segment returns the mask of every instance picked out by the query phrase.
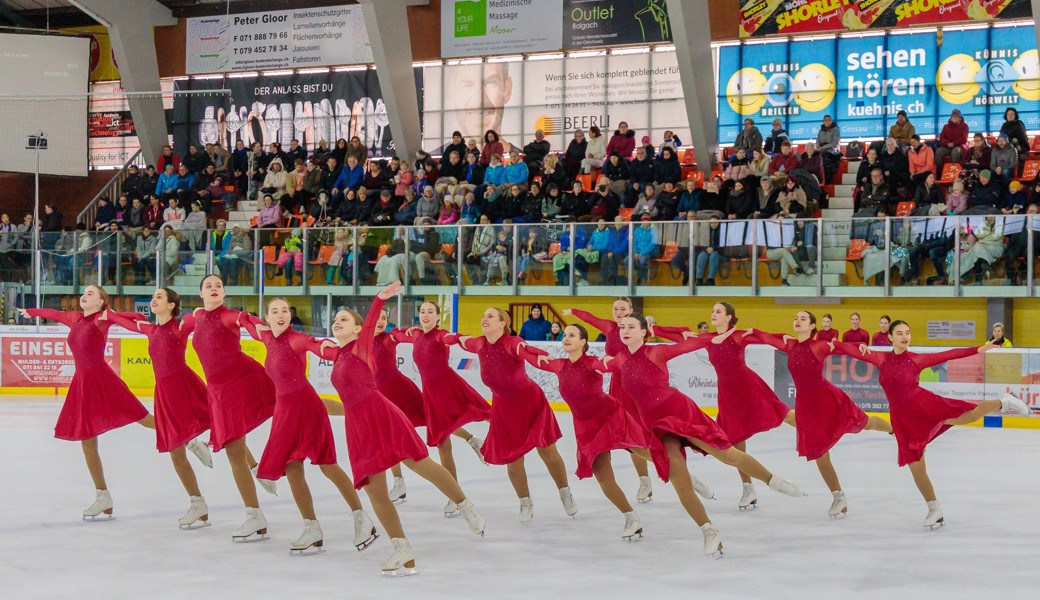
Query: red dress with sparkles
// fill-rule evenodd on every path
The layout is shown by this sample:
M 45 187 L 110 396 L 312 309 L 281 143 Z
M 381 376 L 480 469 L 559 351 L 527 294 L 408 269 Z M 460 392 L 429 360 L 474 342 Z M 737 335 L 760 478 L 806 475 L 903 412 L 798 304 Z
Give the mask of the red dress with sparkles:
M 653 434 L 650 449 L 655 467 L 660 478 L 665 481 L 669 480 L 670 461 L 661 440 L 666 435 L 671 434 L 679 437 L 684 446 L 690 446 L 689 439 L 696 439 L 715 448 L 724 449 L 732 445 L 723 429 L 702 411 L 693 400 L 669 385 L 668 361 L 679 355 L 701 349 L 700 339 L 694 338 L 686 341 L 673 344 L 650 346 L 645 344 L 633 353 L 627 348 L 607 362 L 606 368 L 617 376 L 636 406 L 643 426 Z M 701 450 L 694 448 L 698 452 L 705 454 Z
M 577 466 L 576 475 L 580 479 L 592 476 L 592 464 L 601 453 L 613 450 L 649 447 L 649 442 L 642 424 L 624 409 L 617 399 L 603 392 L 602 374 L 595 369 L 602 369 L 602 361 L 584 354 L 578 361 L 572 361 L 568 358 L 553 359 L 546 364 L 531 363 L 537 367 L 557 374 L 561 396 L 571 409 L 577 445 Z
M 720 343 L 712 341 L 721 334 L 711 333 L 700 334 L 688 341 L 700 340 L 699 348 L 707 349 L 709 360 L 715 369 L 718 380 L 718 423 L 731 443 L 738 444 L 759 433 L 773 429 L 781 425 L 790 409 L 760 377 L 748 367 L 745 361 L 745 351 L 748 341 L 739 333 L 735 331 Z M 662 331 L 655 325 L 654 334 L 667 339 L 681 340 L 683 336 L 667 331 Z
M 144 334 L 148 341 L 148 352 L 155 377 L 154 398 L 154 414 L 156 429 L 156 445 L 159 452 L 168 452 L 181 446 L 194 439 L 211 427 L 206 386 L 195 372 L 187 365 L 185 358 L 188 337 L 191 333 L 191 327 L 174 319 L 160 325 L 134 319 L 135 315 L 130 313 L 116 313 L 109 311 L 108 318 L 113 322 L 129 330 Z
M 796 389 L 797 441 L 798 454 L 809 460 L 816 460 L 828 452 L 844 434 L 861 432 L 867 423 L 867 416 L 845 393 L 823 377 L 824 359 L 833 353 L 828 342 L 811 339 L 801 342 L 795 339 L 757 331 L 745 339 L 750 343 L 765 343 L 787 353 L 789 370 Z
M 449 350 L 446 344 L 454 343 L 458 336 L 436 328 L 427 333 L 415 327 L 412 336 L 397 328 L 389 333 L 397 342 L 414 344 L 413 355 L 422 383 L 422 395 L 426 426 L 426 443 L 430 446 L 439 446 L 454 432 L 468 423 L 488 420 L 491 415 L 491 408 L 482 396 L 462 379 L 449 364 Z
M 835 329 L 831 329 L 829 330 L 819 330 L 816 335 L 816 339 L 820 341 L 827 342 L 834 340 L 838 340 L 840 335 L 839 331 Z
M 978 348 L 960 348 L 937 353 L 919 354 L 908 351 L 898 354 L 891 352 L 875 352 L 865 355 L 860 354 L 858 345 L 836 342 L 835 351 L 875 365 L 879 370 L 879 382 L 889 402 L 890 417 L 898 447 L 898 465 L 903 466 L 921 460 L 927 445 L 952 426 L 943 423 L 949 419 L 955 419 L 974 409 L 977 403 L 946 398 L 920 387 L 920 375 L 922 370 L 956 359 L 975 355 Z
M 370 307 L 358 339 L 341 348 L 326 348 L 323 355 L 326 359 L 334 361 L 331 380 L 344 405 L 346 438 L 355 489 L 360 489 L 367 484 L 370 476 L 382 473 L 406 459 L 421 461 L 429 456 L 427 448 L 404 413 L 378 389 L 373 371 L 373 344 L 375 329 L 385 300 L 376 297 Z
M 492 391 L 491 418 L 488 434 L 482 447 L 482 455 L 489 464 L 509 464 L 521 458 L 533 449 L 548 447 L 560 439 L 562 434 L 543 390 L 526 375 L 524 359 L 535 360 L 542 351 L 533 349 L 518 337 L 504 335 L 493 343 L 483 336 L 457 341 L 463 348 L 478 355 L 482 382 Z
M 324 404 L 307 378 L 307 352 L 321 356 L 320 343 L 310 336 L 289 329 L 276 336 L 270 331 L 258 332 L 254 326 L 263 323 L 259 318 L 244 313 L 241 318 L 242 324 L 252 337 L 265 345 L 267 352 L 264 365 L 274 385 L 276 398 L 270 435 L 260 460 L 257 475 L 259 479 L 276 480 L 284 476 L 288 463 L 307 460 L 316 465 L 336 464 L 335 442 L 329 417 Z
M 424 427 L 426 423 L 422 393 L 416 384 L 398 369 L 396 347 L 400 343 L 387 333 L 381 333 L 375 337 L 373 348 L 373 360 L 376 384 L 381 393 L 397 406 L 408 418 L 414 427 Z
M 139 421 L 148 415 L 147 409 L 105 361 L 104 354 L 111 321 L 98 319 L 100 312 L 86 316 L 78 312 L 65 312 L 52 309 L 28 309 L 28 315 L 62 323 L 71 329 L 66 340 L 74 358 L 75 371 L 55 427 L 55 438 L 76 441 L 91 439 L 111 430 Z
M 200 308 L 196 313 L 184 317 L 185 324 L 194 329 L 192 344 L 200 360 L 206 378 L 211 420 L 210 444 L 214 451 L 219 451 L 229 442 L 243 437 L 272 416 L 275 404 L 275 392 L 273 384 L 261 365 L 242 351 L 238 318 L 241 312 L 221 306 L 209 311 Z

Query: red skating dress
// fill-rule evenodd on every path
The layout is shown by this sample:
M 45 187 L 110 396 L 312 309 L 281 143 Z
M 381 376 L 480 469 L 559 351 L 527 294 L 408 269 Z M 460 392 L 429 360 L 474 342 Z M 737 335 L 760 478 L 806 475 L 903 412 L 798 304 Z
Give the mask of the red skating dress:
M 261 365 L 242 352 L 238 319 L 240 312 L 221 306 L 211 311 L 200 309 L 184 318 L 185 323 L 194 329 L 192 345 L 198 355 L 206 378 L 211 417 L 210 445 L 215 452 L 219 451 L 229 442 L 243 437 L 272 416 L 275 404 L 275 392 L 273 384 Z
M 315 465 L 336 464 L 335 442 L 329 417 L 324 404 L 307 378 L 307 352 L 322 356 L 320 343 L 310 336 L 290 329 L 277 336 L 270 331 L 258 332 L 254 326 L 264 323 L 255 316 L 243 313 L 240 320 L 251 336 L 265 345 L 267 350 L 265 366 L 274 384 L 276 398 L 270 435 L 260 460 L 257 475 L 260 479 L 277 480 L 285 474 L 286 466 L 291 462 L 308 460 Z
M 375 371 L 375 380 L 379 391 L 398 407 L 408 418 L 414 427 L 424 427 L 426 423 L 422 393 L 416 384 L 408 377 L 401 373 L 398 367 L 396 349 L 399 342 L 390 335 L 385 333 L 380 333 L 375 338 L 373 346 L 373 360 Z
M 426 442 L 428 446 L 439 446 L 454 432 L 468 423 L 490 419 L 491 409 L 486 400 L 454 371 L 449 364 L 449 351 L 447 344 L 453 343 L 457 336 L 438 328 L 432 329 L 428 334 L 415 327 L 410 335 L 397 328 L 389 333 L 397 342 L 414 344 L 413 357 L 421 378 L 423 403 L 427 431 Z
M 977 403 L 946 398 L 920 387 L 920 374 L 922 370 L 956 359 L 975 355 L 978 348 L 960 348 L 937 353 L 919 354 L 908 351 L 898 354 L 891 352 L 873 352 L 867 355 L 862 355 L 857 344 L 835 342 L 835 351 L 875 365 L 879 370 L 879 382 L 889 402 L 890 417 L 898 447 L 898 466 L 904 466 L 922 459 L 926 445 L 950 428 L 944 421 L 957 418 L 974 409 Z
M 788 357 L 788 368 L 796 388 L 797 446 L 798 454 L 809 460 L 816 460 L 828 452 L 844 434 L 861 432 L 867 423 L 867 416 L 845 393 L 823 377 L 824 359 L 833 353 L 828 342 L 811 339 L 801 342 L 794 339 L 755 330 L 754 334 L 745 338 L 748 343 L 765 343 L 787 353 Z
M 670 434 L 678 436 L 686 447 L 690 445 L 688 439 L 697 439 L 715 448 L 724 449 L 732 445 L 723 429 L 702 411 L 692 399 L 669 385 L 667 362 L 677 356 L 700 349 L 702 345 L 698 338 L 674 344 L 649 346 L 645 344 L 633 353 L 627 348 L 607 362 L 606 369 L 617 376 L 637 408 L 642 425 L 653 434 L 650 448 L 659 477 L 666 482 L 669 478 L 670 462 L 661 440 L 664 436 Z M 693 449 L 703 454 L 700 449 Z
M 573 316 L 603 332 L 605 339 L 605 356 L 614 356 L 628 350 L 621 340 L 617 323 L 608 319 L 603 319 L 583 310 L 572 309 L 571 312 Z M 626 410 L 633 416 L 638 418 L 638 411 L 621 384 L 619 376 L 612 376 L 609 383 L 608 394 L 619 401 Z M 654 325 L 654 332 L 658 335 L 668 334 L 677 335 L 681 342 L 683 331 L 689 331 L 685 328 Z M 676 339 L 669 336 L 668 339 Z
M 155 377 L 154 398 L 154 413 L 156 429 L 156 445 L 159 452 L 168 452 L 181 446 L 194 439 L 211 427 L 206 385 L 187 364 L 185 359 L 188 337 L 191 333 L 191 327 L 174 319 L 160 325 L 133 319 L 137 315 L 130 313 L 116 313 L 109 311 L 108 318 L 113 322 L 129 330 L 144 334 L 148 340 L 148 351 Z
M 707 350 L 709 360 L 716 371 L 718 382 L 718 412 L 717 421 L 733 445 L 743 442 L 756 434 L 773 429 L 782 424 L 790 408 L 777 398 L 775 392 L 745 363 L 745 350 L 748 342 L 739 332 L 735 331 L 720 343 L 712 341 L 721 334 L 711 333 L 700 334 L 690 340 L 700 340 L 700 347 Z M 654 326 L 654 335 L 667 339 L 682 340 L 682 335 Z
M 602 361 L 584 354 L 579 360 L 573 362 L 568 358 L 553 359 L 547 364 L 538 365 L 536 360 L 533 364 L 537 367 L 557 374 L 561 396 L 571 409 L 577 445 L 577 466 L 576 474 L 579 479 L 591 477 L 593 461 L 602 453 L 616 450 L 649 447 L 649 442 L 642 424 L 624 409 L 617 399 L 603 392 L 602 374 L 596 369 L 603 369 Z
M 346 438 L 355 489 L 360 489 L 367 484 L 370 476 L 382 473 L 406 459 L 421 461 L 429 456 L 428 450 L 403 412 L 378 390 L 373 370 L 372 360 L 374 333 L 385 300 L 376 297 L 370 307 L 358 339 L 341 348 L 325 348 L 324 358 L 334 361 L 331 380 L 344 405 Z
M 542 351 L 531 348 L 518 337 L 505 335 L 493 343 L 482 336 L 458 341 L 459 345 L 468 351 L 478 355 L 482 382 L 492 390 L 491 420 L 488 434 L 482 447 L 482 454 L 489 464 L 505 465 L 520 459 L 533 449 L 548 447 L 560 439 L 562 434 L 545 394 L 526 374 L 524 360 L 535 360 Z
M 819 330 L 816 335 L 816 339 L 820 341 L 827 342 L 840 339 L 840 332 L 834 328 L 829 330 Z
M 111 321 L 98 319 L 100 312 L 86 316 L 78 312 L 65 312 L 52 309 L 28 309 L 28 315 L 62 323 L 71 329 L 66 339 L 74 359 L 75 371 L 55 427 L 55 437 L 62 440 L 79 441 L 91 439 L 111 430 L 139 421 L 148 415 L 147 409 L 105 361 L 104 356 Z

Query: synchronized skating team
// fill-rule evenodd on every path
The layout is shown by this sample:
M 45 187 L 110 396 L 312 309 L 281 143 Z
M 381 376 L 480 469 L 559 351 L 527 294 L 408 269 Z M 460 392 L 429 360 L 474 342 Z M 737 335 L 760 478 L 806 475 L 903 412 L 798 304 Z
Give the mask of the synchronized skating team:
M 419 309 L 419 326 L 385 332 L 388 316 L 383 304 L 398 293 L 398 283 L 380 292 L 365 318 L 350 309 L 335 313 L 332 340 L 318 340 L 291 329 L 289 303 L 280 297 L 267 302 L 265 319 L 224 307 L 225 291 L 218 275 L 204 278 L 200 293 L 204 306 L 179 319 L 182 300 L 174 290 L 158 288 L 150 302 L 155 324 L 139 314 L 111 312 L 105 289 L 89 285 L 80 298 L 81 313 L 29 308 L 21 313 L 66 324 L 76 369 L 55 429 L 56 438 L 81 442 L 97 496 L 83 514 L 84 520 L 111 520 L 114 510 L 98 450 L 99 435 L 134 422 L 156 430 L 157 450 L 168 453 L 190 499 L 189 511 L 178 521 L 182 530 L 209 526 L 209 511 L 185 451 L 212 467 L 211 453 L 225 449 L 246 511 L 246 522 L 231 535 L 235 542 L 266 541 L 268 525 L 258 501 L 255 479 L 269 493 L 284 474 L 304 522 L 304 532 L 289 547 L 293 556 L 322 552 L 323 536 L 304 475 L 303 460 L 318 466 L 340 491 L 353 516 L 355 548 L 364 550 L 379 536 L 356 491 L 364 488 L 376 517 L 394 547 L 381 569 L 384 576 L 417 574 L 415 558 L 395 506 L 407 497 L 401 464 L 428 480 L 447 497 L 444 517 L 461 516 L 475 534 L 484 535 L 486 521 L 459 485 L 450 437 L 462 437 L 484 463 L 504 465 L 520 502 L 519 521 L 530 522 L 535 516 L 523 459 L 535 449 L 555 482 L 567 516 L 578 512 L 556 442 L 563 436 L 543 391 L 525 372 L 526 363 L 558 375 L 560 394 L 573 413 L 579 479 L 594 476 L 606 497 L 624 515 L 623 540 L 642 538 L 643 525 L 613 476 L 610 451 L 629 450 L 639 478 L 638 503 L 653 499 L 648 460 L 663 481 L 672 483 L 682 505 L 703 533 L 705 555 L 721 557 L 724 545 L 698 496 L 714 498 L 712 487 L 690 475 L 685 457 L 687 447 L 737 468 L 744 487 L 738 508 L 749 511 L 759 504 L 753 478 L 766 483 L 771 490 L 799 498 L 801 487 L 776 475 L 745 451 L 748 438 L 786 423 L 796 428 L 798 455 L 815 462 L 833 497 L 828 516 L 841 518 L 849 508 L 828 452 L 843 435 L 869 429 L 894 434 L 899 466 L 908 465 L 928 509 L 924 527 L 941 527 L 944 518 L 925 468 L 924 451 L 929 442 L 953 425 L 969 423 L 997 410 L 1028 416 L 1030 409 L 1014 395 L 974 403 L 943 398 L 919 386 L 922 369 L 995 348 L 992 344 L 928 354 L 910 352 L 910 325 L 897 319 L 889 328 L 892 352 L 873 352 L 865 345 L 816 339 L 816 317 L 806 310 L 795 313 L 792 335 L 737 328 L 736 310 L 727 302 L 716 303 L 710 316 L 714 334 L 649 324 L 626 297 L 614 301 L 611 320 L 576 309 L 564 311 L 606 334 L 606 356 L 587 355 L 589 335 L 581 324 L 567 325 L 561 345 L 567 356 L 555 359 L 511 334 L 509 313 L 490 307 L 481 318 L 482 336 L 470 337 L 441 330 L 438 305 L 426 301 Z M 155 375 L 154 417 L 104 361 L 104 349 L 112 323 L 145 335 Z M 875 365 L 889 402 L 891 422 L 867 415 L 823 376 L 823 361 L 831 354 L 845 354 Z M 704 348 L 718 375 L 718 417 L 712 420 L 691 399 L 669 385 L 668 360 Z M 793 412 L 745 363 L 745 347 L 752 343 L 768 344 L 786 353 L 797 396 Z M 448 365 L 449 346 L 456 344 L 479 357 L 481 379 L 493 392 L 490 405 Z M 333 362 L 331 381 L 342 402 L 321 399 L 306 376 L 307 352 Z M 344 415 L 352 478 L 338 466 L 330 415 Z M 397 370 L 396 345 L 410 342 L 423 389 Z M 273 416 L 270 436 L 258 463 L 245 443 L 247 434 Z M 241 329 L 267 347 L 264 367 L 242 352 Z M 190 336 L 206 377 L 205 383 L 186 365 L 186 348 Z M 486 440 L 472 435 L 463 426 L 476 421 L 491 421 Z M 649 337 L 661 337 L 675 343 L 647 345 Z M 602 376 L 611 373 L 609 392 L 603 393 Z M 427 447 L 437 447 L 440 463 L 431 460 Z M 414 428 L 426 427 L 425 444 Z M 393 472 L 393 485 L 388 490 L 386 470 Z M 208 445 L 196 439 L 209 429 Z

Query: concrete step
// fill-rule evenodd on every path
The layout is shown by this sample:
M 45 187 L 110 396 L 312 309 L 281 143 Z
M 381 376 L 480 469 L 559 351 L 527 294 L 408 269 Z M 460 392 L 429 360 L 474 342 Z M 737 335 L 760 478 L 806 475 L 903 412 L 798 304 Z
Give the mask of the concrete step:
M 250 222 L 248 221 L 229 220 L 226 226 L 228 230 L 230 230 L 237 226 L 240 226 L 246 229 L 250 228 Z
M 806 275 L 798 274 L 789 276 L 788 281 L 791 286 L 808 287 L 816 287 L 817 275 Z M 844 279 L 844 275 L 832 274 L 823 274 L 823 286 L 836 286 L 841 285 Z
M 853 208 L 829 208 L 821 210 L 823 219 L 851 219 L 854 213 Z
M 207 274 L 207 267 L 205 262 L 199 262 L 201 263 L 196 263 L 185 265 L 184 270 L 186 275 L 191 276 L 203 276 Z
M 854 209 L 854 199 L 851 197 L 833 197 L 829 199 L 829 203 L 828 205 L 830 209 L 847 209 L 851 210 Z
M 844 259 L 847 254 L 847 248 L 837 247 L 825 247 L 823 250 L 823 258 L 826 263 L 834 261 L 840 261 L 844 266 Z
M 203 275 L 176 275 L 174 278 L 174 285 L 179 286 L 185 286 L 198 287 L 201 283 L 204 277 L 204 273 Z
M 855 171 L 842 174 L 841 183 L 843 185 L 856 185 L 856 175 Z M 239 204 L 241 207 L 241 202 Z
M 823 243 L 825 248 L 830 248 L 839 247 L 845 249 L 847 249 L 850 242 L 850 238 L 848 234 L 831 234 L 825 233 L 823 237 Z
M 258 215 L 260 213 L 253 211 L 254 212 L 238 211 L 233 211 L 228 214 L 227 220 L 230 221 L 249 222 L 251 218 Z
M 254 212 L 258 211 L 258 201 L 242 200 L 237 203 L 236 211 L 240 211 L 249 212 Z
M 825 220 L 823 223 L 823 230 L 824 234 L 843 234 L 848 235 L 851 231 L 851 224 L 849 221 L 841 220 Z
M 844 260 L 844 255 L 840 260 L 824 260 L 823 265 L 823 270 L 824 274 L 837 274 L 844 275 L 846 272 L 846 264 Z
M 855 186 L 854 184 L 844 184 L 835 186 L 835 196 L 850 197 L 854 194 Z

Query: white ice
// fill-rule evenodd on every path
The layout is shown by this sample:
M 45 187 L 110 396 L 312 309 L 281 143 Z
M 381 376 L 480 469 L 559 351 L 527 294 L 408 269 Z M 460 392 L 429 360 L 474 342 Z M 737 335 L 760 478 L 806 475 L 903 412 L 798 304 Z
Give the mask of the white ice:
M 105 523 L 82 523 L 79 513 L 93 501 L 93 490 L 77 444 L 52 439 L 52 427 L 59 409 L 57 401 L 9 399 L 0 402 L 0 594 L 4 598 L 254 598 L 281 597 L 522 599 L 659 598 L 1025 598 L 1036 588 L 1036 556 L 1040 548 L 1040 523 L 1036 515 L 1040 431 L 962 428 L 949 431 L 929 447 L 929 467 L 948 525 L 930 532 L 920 526 L 927 510 L 906 469 L 897 469 L 894 440 L 874 431 L 846 437 L 831 453 L 849 500 L 849 518 L 832 522 L 825 514 L 832 498 L 813 465 L 795 456 L 793 430 L 786 426 L 753 439 L 748 450 L 776 473 L 801 483 L 810 496 L 798 499 L 779 496 L 758 483 L 759 510 L 738 513 L 740 486 L 736 472 L 708 458 L 690 457 L 690 470 L 713 485 L 719 498 L 706 506 L 723 537 L 726 555 L 718 562 L 702 556 L 702 536 L 680 506 L 672 489 L 655 478 L 653 503 L 636 506 L 648 536 L 635 544 L 620 541 L 623 518 L 603 497 L 593 479 L 570 482 L 580 509 L 576 519 L 565 517 L 551 479 L 535 455 L 526 462 L 536 509 L 534 523 L 522 527 L 517 520 L 518 504 L 502 467 L 482 467 L 468 447 L 456 440 L 455 455 L 463 488 L 487 518 L 486 539 L 475 537 L 461 519 L 445 520 L 440 513 L 445 501 L 430 484 L 407 472 L 408 501 L 398 509 L 417 556 L 419 577 L 381 579 L 378 568 L 391 551 L 386 535 L 361 554 L 354 549 L 348 511 L 333 487 L 313 466 L 307 470 L 328 552 L 313 557 L 289 557 L 288 546 L 303 529 L 284 478 L 277 498 L 260 493 L 272 540 L 251 544 L 233 544 L 229 535 L 245 518 L 225 457 L 217 455 L 213 471 L 195 464 L 214 526 L 189 532 L 176 528 L 189 503 L 166 456 L 156 454 L 150 431 L 134 425 L 102 436 L 101 449 L 117 518 Z M 638 483 L 627 454 L 614 452 L 614 468 L 624 489 L 633 497 Z M 574 443 L 569 414 L 557 415 L 565 435 L 559 446 L 571 471 L 575 467 Z M 341 418 L 333 418 L 344 468 L 347 461 Z M 266 426 L 248 437 L 258 455 L 267 434 Z

